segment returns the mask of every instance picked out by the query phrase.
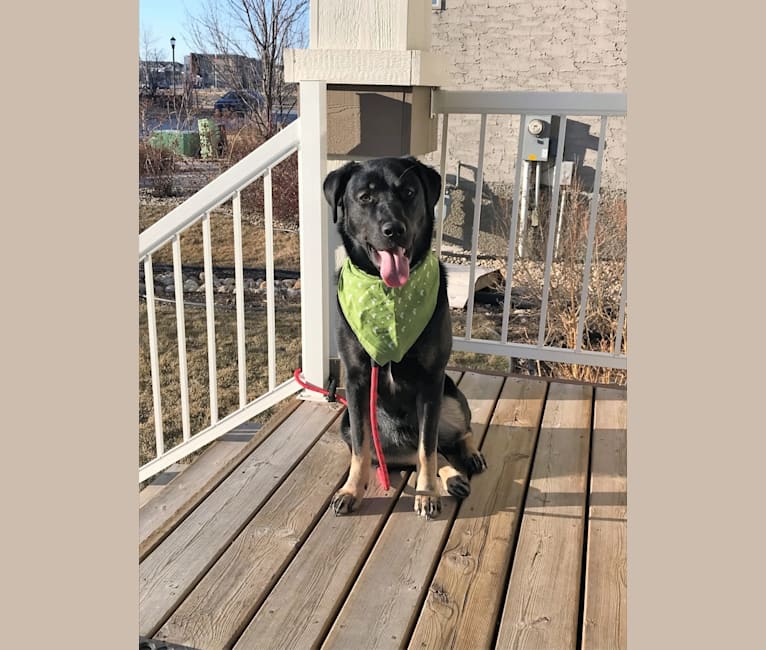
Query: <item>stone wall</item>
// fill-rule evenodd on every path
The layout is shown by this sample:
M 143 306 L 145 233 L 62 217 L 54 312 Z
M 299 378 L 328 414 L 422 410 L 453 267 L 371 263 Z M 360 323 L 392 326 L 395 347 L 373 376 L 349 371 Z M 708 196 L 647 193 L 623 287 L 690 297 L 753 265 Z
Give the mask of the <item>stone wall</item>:
M 444 89 L 600 92 L 626 92 L 626 0 L 444 0 L 444 9 L 432 14 L 432 52 L 446 56 L 452 80 Z M 485 162 L 485 180 L 488 184 L 513 182 L 519 118 L 492 115 L 488 118 Z M 478 156 L 479 116 L 450 116 L 447 173 L 451 178 L 459 161 L 475 168 Z M 603 188 L 626 189 L 626 131 L 624 118 L 609 118 L 602 184 Z M 594 167 L 596 151 L 590 147 L 599 135 L 599 119 L 573 117 L 572 132 L 585 146 L 578 147 L 582 165 Z M 438 154 L 431 154 L 427 162 L 438 165 Z M 473 182 L 471 170 L 466 168 L 464 178 Z

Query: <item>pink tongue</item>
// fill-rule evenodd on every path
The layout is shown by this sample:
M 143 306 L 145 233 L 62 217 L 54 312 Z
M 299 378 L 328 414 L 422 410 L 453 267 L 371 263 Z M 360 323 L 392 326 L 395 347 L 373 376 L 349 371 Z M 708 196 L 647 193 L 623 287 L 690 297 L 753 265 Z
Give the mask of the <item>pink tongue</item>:
M 409 261 L 405 255 L 403 248 L 398 248 L 392 251 L 377 251 L 380 257 L 380 275 L 386 285 L 390 287 L 398 287 L 402 286 L 408 281 L 409 275 Z

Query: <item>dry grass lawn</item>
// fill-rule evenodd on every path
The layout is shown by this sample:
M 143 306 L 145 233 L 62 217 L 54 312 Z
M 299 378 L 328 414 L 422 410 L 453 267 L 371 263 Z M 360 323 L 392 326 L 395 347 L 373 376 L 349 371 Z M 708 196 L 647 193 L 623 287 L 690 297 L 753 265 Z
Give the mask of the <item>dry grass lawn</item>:
M 214 265 L 229 267 L 234 266 L 234 239 L 231 208 L 215 209 L 211 214 L 211 239 Z M 243 261 L 246 267 L 265 268 L 265 233 L 263 224 L 260 219 L 242 218 Z M 299 244 L 299 236 L 297 231 L 274 230 L 274 246 L 275 268 L 286 270 L 298 271 L 300 267 Z M 181 234 L 182 264 L 194 266 L 203 266 L 202 225 L 192 226 Z M 144 230 L 169 212 L 168 203 L 141 205 L 139 211 L 139 232 Z M 152 256 L 154 264 L 172 264 L 172 251 L 170 246 L 165 246 Z
M 186 294 L 184 311 L 190 404 L 190 421 L 192 435 L 210 425 L 210 403 L 206 319 L 203 294 Z M 161 394 L 165 447 L 169 448 L 182 440 L 182 420 L 179 381 L 178 344 L 175 301 L 164 299 L 156 302 Z M 219 419 L 238 408 L 239 398 L 236 321 L 233 294 L 216 294 L 215 316 L 218 405 Z M 265 298 L 247 295 L 245 302 L 245 327 L 247 370 L 247 396 L 250 401 L 266 392 L 268 384 L 268 369 Z M 154 417 L 150 369 L 146 301 L 142 298 L 139 305 L 139 463 L 143 464 L 155 456 Z M 277 359 L 277 381 L 281 382 L 290 377 L 299 362 L 301 327 L 299 302 L 276 296 Z M 213 267 L 233 268 L 234 264 L 234 238 L 230 203 L 210 213 Z M 244 215 L 242 222 L 244 268 L 265 268 L 265 232 L 261 221 Z M 298 272 L 300 265 L 298 232 L 274 230 L 275 268 Z M 183 266 L 203 266 L 202 227 L 198 223 L 180 234 Z M 180 200 L 139 204 L 139 228 L 141 232 L 169 212 Z M 172 246 L 166 245 L 151 256 L 155 265 L 172 264 Z M 165 298 L 164 294 L 158 293 L 157 298 Z

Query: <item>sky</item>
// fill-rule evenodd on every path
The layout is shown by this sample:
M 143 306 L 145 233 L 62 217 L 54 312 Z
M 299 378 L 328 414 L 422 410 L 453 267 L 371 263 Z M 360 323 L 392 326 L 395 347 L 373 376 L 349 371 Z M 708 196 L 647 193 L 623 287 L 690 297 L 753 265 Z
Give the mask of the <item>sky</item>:
M 183 63 L 185 56 L 196 50 L 186 30 L 187 13 L 200 14 L 206 3 L 205 0 L 139 0 L 139 22 L 138 45 L 139 57 L 143 58 L 146 48 L 145 33 L 148 37 L 148 44 L 151 51 L 157 50 L 161 60 L 172 61 L 170 38 L 174 36 L 176 40 L 175 51 L 175 61 Z M 308 18 L 306 17 L 306 30 L 308 30 Z
M 170 38 L 176 37 L 175 56 L 176 61 L 183 63 L 185 56 L 195 49 L 192 44 L 187 38 L 185 25 L 187 21 L 187 10 L 193 13 L 198 13 L 203 4 L 203 0 L 139 0 L 139 31 L 138 38 L 139 56 L 143 58 L 145 49 L 144 34 L 148 34 L 151 50 L 158 50 L 162 60 L 170 61 L 172 57 Z

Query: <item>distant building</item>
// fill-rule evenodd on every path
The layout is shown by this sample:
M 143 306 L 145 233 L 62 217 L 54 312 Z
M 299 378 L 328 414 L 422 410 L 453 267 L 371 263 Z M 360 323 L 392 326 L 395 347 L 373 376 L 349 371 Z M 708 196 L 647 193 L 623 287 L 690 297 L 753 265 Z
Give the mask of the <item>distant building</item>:
M 257 89 L 261 71 L 261 63 L 259 59 L 238 55 L 193 53 L 185 57 L 185 63 L 186 71 L 196 87 L 209 88 L 242 88 Z
M 169 89 L 173 87 L 174 80 L 173 73 L 173 61 L 151 61 L 139 60 L 139 87 L 146 90 Z M 183 87 L 184 81 L 184 65 L 179 62 L 175 62 L 175 83 L 178 88 Z

